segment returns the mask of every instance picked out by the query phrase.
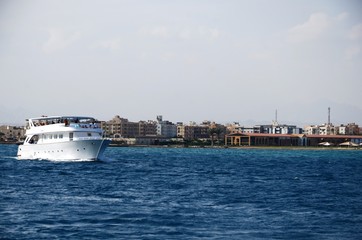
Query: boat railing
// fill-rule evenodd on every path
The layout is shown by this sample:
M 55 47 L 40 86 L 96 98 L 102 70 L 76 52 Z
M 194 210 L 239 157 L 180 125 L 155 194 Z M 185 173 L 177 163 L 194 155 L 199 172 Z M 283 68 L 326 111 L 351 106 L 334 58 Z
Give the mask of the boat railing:
M 99 124 L 87 123 L 71 123 L 66 125 L 63 123 L 55 123 L 57 124 L 56 125 L 61 126 L 77 128 L 81 128 L 98 129 L 100 128 L 100 126 Z M 33 127 L 40 127 L 49 126 L 48 124 L 34 124 Z M 30 129 L 31 127 L 32 126 L 27 126 L 26 129 Z M 55 124 L 51 124 L 54 125 L 55 125 Z
M 95 136 L 93 137 L 75 137 L 74 136 L 73 141 L 88 140 L 99 140 L 103 138 L 100 136 Z
M 68 123 L 61 123 L 57 122 L 53 123 L 41 122 L 35 122 L 31 124 L 28 124 L 26 127 L 26 129 L 29 129 L 33 127 L 40 127 L 54 125 L 69 127 L 78 128 L 83 128 L 98 129 L 100 128 L 100 124 L 96 123 L 76 123 L 72 122 Z
M 96 123 L 71 123 L 67 126 L 77 128 L 84 128 L 97 129 L 101 127 Z

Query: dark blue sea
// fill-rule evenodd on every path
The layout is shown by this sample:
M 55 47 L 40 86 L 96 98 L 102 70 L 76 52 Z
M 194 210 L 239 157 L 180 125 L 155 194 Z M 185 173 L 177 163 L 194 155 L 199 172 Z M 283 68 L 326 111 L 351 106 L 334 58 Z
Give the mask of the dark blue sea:
M 362 239 L 362 150 L 293 150 L 271 149 L 210 149 L 176 148 L 107 148 L 104 161 L 62 162 L 55 162 L 44 160 L 19 160 L 15 158 L 17 145 L 0 145 L 0 239 L 7 239 Z

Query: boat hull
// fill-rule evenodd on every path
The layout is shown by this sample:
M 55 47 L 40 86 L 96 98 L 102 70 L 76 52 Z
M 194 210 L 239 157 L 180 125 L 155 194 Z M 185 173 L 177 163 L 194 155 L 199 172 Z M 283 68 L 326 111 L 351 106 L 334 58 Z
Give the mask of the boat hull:
M 17 155 L 18 159 L 36 159 L 59 160 L 94 160 L 101 159 L 105 150 L 111 141 L 107 139 L 88 139 L 86 140 L 70 141 L 53 143 L 41 144 L 33 144 L 19 145 Z

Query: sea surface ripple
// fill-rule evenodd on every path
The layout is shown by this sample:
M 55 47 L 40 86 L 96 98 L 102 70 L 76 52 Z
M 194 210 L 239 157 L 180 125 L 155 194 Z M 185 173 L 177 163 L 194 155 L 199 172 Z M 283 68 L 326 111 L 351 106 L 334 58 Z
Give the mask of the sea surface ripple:
M 108 148 L 105 153 L 105 161 L 57 162 L 42 160 L 16 160 L 17 145 L 0 145 L 0 239 L 362 239 L 362 150 L 306 150 L 260 149 L 209 149 L 175 148 Z

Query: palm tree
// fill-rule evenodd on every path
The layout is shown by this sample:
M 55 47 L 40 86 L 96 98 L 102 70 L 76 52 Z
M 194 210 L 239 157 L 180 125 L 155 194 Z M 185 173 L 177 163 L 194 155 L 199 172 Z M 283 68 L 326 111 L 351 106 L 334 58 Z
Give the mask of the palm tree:
M 213 128 L 209 128 L 209 130 L 208 130 L 211 141 L 211 146 L 214 146 L 214 137 L 216 134 L 217 140 L 218 145 L 219 143 L 220 134 L 224 131 L 223 130 L 221 127 L 211 127 Z
M 217 141 L 219 145 L 220 134 L 223 132 L 223 129 L 220 127 L 217 127 L 215 131 L 215 132 L 217 136 Z
M 217 134 L 217 128 L 212 127 L 214 128 L 209 128 L 208 131 L 211 141 L 211 146 L 214 146 L 214 140 L 213 142 L 214 138 L 214 135 Z

